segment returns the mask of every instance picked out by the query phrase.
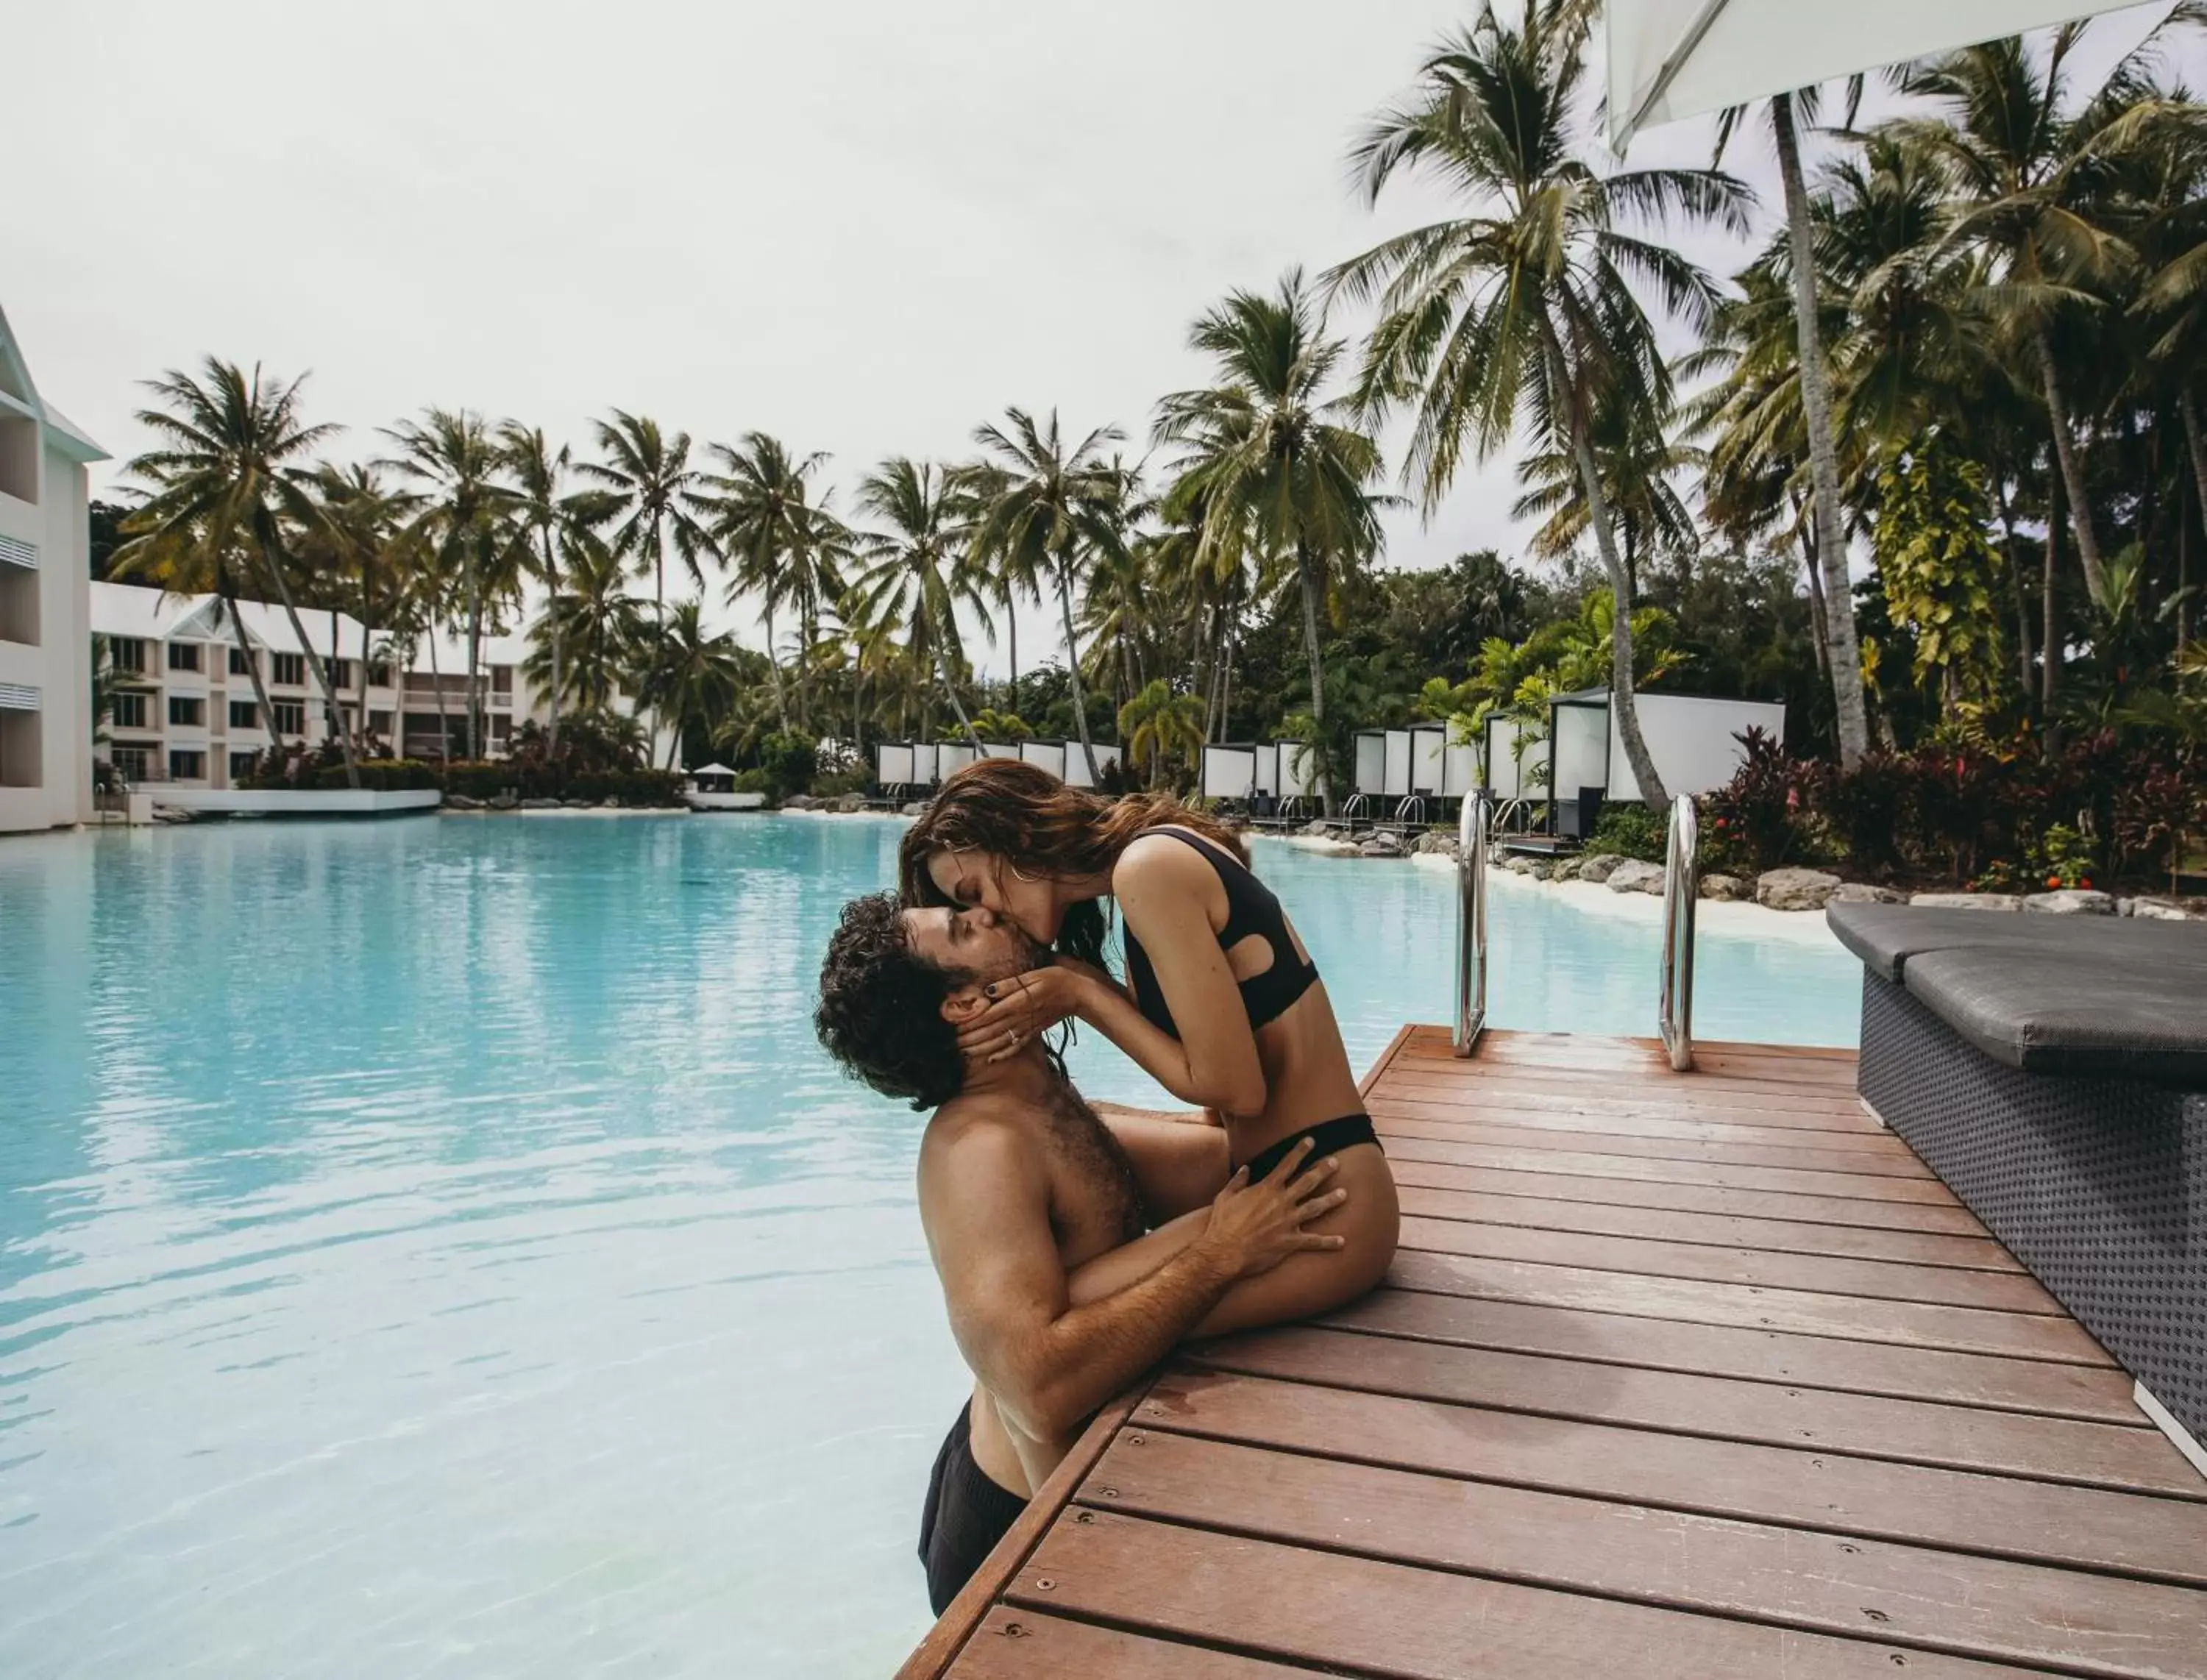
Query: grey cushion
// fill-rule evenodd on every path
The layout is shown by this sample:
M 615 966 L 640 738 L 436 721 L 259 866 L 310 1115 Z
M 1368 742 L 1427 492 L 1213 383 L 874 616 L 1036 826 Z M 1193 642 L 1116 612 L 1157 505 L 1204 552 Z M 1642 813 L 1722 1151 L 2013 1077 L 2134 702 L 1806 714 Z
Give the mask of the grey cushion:
M 2072 953 L 2044 959 L 2010 948 L 1978 947 L 1928 952 L 1908 959 L 1904 988 L 1973 1045 L 2000 1061 L 2028 1072 L 2144 1080 L 2192 1089 L 2207 1088 L 2207 968 L 2186 963 L 2126 962 L 2095 954 Z
M 2037 957 L 2056 965 L 2083 956 L 2142 966 L 2180 965 L 2207 968 L 2207 921 L 2194 923 L 2083 915 L 2050 916 L 1843 902 L 1827 907 L 1827 924 L 1842 943 L 1883 979 L 1905 983 L 1910 961 L 1928 953 L 1970 948 Z

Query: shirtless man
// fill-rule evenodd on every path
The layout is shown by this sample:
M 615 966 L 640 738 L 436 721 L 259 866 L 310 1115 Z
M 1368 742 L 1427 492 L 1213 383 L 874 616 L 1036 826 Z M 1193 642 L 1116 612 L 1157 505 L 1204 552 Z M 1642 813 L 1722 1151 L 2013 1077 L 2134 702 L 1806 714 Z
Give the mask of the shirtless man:
M 934 1610 L 942 1614 L 1097 1411 L 1226 1302 L 1235 1285 L 1305 1250 L 1338 1247 L 1343 1239 L 1306 1228 L 1339 1205 L 1346 1193 L 1325 1187 L 1333 1163 L 1293 1156 L 1259 1185 L 1227 1178 L 1224 1132 L 1202 1124 L 1121 1115 L 1109 1127 L 1077 1093 L 1046 1047 L 1031 1043 L 1004 1061 L 968 1067 L 957 1049 L 958 1024 L 987 1007 L 979 988 L 1051 961 L 1018 927 L 984 908 L 903 910 L 882 894 L 847 904 L 824 963 L 816 1026 L 827 1049 L 876 1091 L 935 1110 L 922 1137 L 918 1169 L 920 1213 L 956 1340 L 977 1384 L 936 1459 L 923 1516 L 920 1550 Z M 1081 1286 L 1081 1268 L 1208 1200 L 1209 1216 L 1193 1241 L 1159 1245 L 1160 1264 L 1119 1264 Z

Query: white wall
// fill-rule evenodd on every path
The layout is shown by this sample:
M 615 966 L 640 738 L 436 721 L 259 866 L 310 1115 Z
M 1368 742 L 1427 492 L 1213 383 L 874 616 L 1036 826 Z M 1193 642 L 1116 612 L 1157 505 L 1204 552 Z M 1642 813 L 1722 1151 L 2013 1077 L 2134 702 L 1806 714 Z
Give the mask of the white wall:
M 1552 797 L 1560 801 L 1576 801 L 1582 786 L 1604 787 L 1607 786 L 1608 708 L 1605 705 L 1560 705 L 1552 708 L 1553 734 L 1552 742 Z
M 0 642 L 0 682 L 38 691 L 37 713 L 14 712 L 9 720 L 16 740 L 33 733 L 39 747 L 36 786 L 0 786 L 0 832 L 20 832 L 72 825 L 92 819 L 87 492 L 86 470 L 41 434 L 39 497 L 35 504 L 0 493 L 0 532 L 38 548 L 36 572 L 15 566 L 15 582 L 35 581 L 37 642 Z
M 1257 791 L 1257 770 L 1258 750 L 1253 747 L 1206 744 L 1202 750 L 1201 788 L 1204 798 L 1247 799 Z
M 1729 783 L 1744 756 L 1737 736 L 1751 726 L 1759 726 L 1783 744 L 1785 708 L 1780 703 L 1644 693 L 1636 696 L 1641 728 L 1656 770 L 1671 796 L 1702 794 Z M 1612 719 L 1609 724 L 1610 772 L 1606 792 L 1609 798 L 1636 800 L 1642 797 Z
M 1547 797 L 1544 774 L 1549 750 L 1544 726 L 1525 724 L 1516 718 L 1499 714 L 1491 715 L 1485 725 L 1487 784 L 1498 799 L 1526 797 L 1537 798 Z

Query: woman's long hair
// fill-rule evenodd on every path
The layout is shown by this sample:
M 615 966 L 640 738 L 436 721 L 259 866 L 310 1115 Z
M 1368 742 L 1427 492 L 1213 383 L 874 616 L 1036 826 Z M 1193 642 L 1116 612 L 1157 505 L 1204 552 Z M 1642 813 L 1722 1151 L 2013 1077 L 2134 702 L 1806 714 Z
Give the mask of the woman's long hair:
M 1246 864 L 1248 857 L 1241 837 L 1206 814 L 1189 809 L 1169 796 L 1137 793 L 1110 801 L 1068 785 L 1038 766 L 1009 758 L 984 758 L 953 773 L 903 838 L 900 853 L 900 893 L 907 905 L 939 906 L 948 902 L 927 870 L 928 859 L 936 852 L 987 852 L 1027 875 L 1071 877 L 1108 872 L 1130 842 L 1150 828 L 1167 824 L 1188 828 Z M 1056 948 L 1067 954 L 1104 967 L 1106 925 L 1101 905 L 1091 900 L 1068 908 Z

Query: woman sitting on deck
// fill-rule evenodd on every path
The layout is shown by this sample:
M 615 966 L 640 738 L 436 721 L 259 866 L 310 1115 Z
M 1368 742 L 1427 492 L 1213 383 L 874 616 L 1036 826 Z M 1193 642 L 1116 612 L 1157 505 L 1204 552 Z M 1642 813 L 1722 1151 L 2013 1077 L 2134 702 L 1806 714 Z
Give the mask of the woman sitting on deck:
M 1300 1318 L 1337 1308 L 1376 1285 L 1392 1260 L 1399 1229 L 1397 1191 L 1360 1094 L 1324 984 L 1276 898 L 1249 870 L 1241 840 L 1209 817 L 1151 795 L 1106 802 L 1022 761 L 990 758 L 953 774 L 902 841 L 900 877 L 906 903 L 991 910 L 1059 954 L 1056 965 L 996 984 L 990 1008 L 963 1026 L 960 1046 L 976 1062 L 1007 1057 L 1057 1023 L 1076 1019 L 1095 1027 L 1174 1096 L 1222 1117 L 1230 1156 L 1219 1174 L 1243 1166 L 1256 1183 L 1308 1137 L 1312 1159 L 1337 1157 L 1347 1203 L 1311 1229 L 1346 1239 L 1340 1249 L 1299 1254 L 1236 1292 L 1229 1312 L 1201 1325 L 1203 1336 Z M 1198 1211 L 1083 1267 L 1074 1281 L 1076 1303 L 1112 1294 L 1163 1264 L 1199 1234 L 1205 1214 Z M 1123 924 L 1127 983 L 1122 989 L 1104 968 L 1104 896 L 1115 899 Z

